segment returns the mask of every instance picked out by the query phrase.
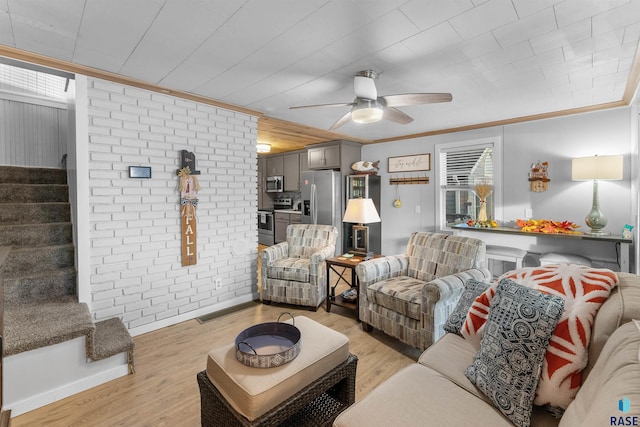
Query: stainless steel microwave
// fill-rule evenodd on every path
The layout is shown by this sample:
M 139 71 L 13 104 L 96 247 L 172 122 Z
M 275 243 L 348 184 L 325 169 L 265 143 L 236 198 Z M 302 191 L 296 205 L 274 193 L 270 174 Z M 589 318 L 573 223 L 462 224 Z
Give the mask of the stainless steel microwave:
M 284 190 L 284 177 L 282 176 L 271 176 L 266 178 L 266 192 L 283 192 Z

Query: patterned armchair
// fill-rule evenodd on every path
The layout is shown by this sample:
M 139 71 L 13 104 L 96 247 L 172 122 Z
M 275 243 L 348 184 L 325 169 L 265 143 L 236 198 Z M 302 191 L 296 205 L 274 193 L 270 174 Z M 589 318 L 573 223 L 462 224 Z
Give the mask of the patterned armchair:
M 443 326 L 461 296 L 466 281 L 471 278 L 486 282 L 491 281 L 491 273 L 485 267 L 485 243 L 477 239 L 438 233 L 414 232 L 409 238 L 406 254 L 378 258 L 363 262 L 355 268 L 359 279 L 359 313 L 364 331 L 370 331 L 372 327 L 379 330 L 423 351 L 444 334 Z
M 265 249 L 260 252 L 261 260 L 261 298 L 264 304 L 268 304 L 272 301 L 312 307 L 314 312 L 326 297 L 326 270 L 324 260 L 334 255 L 336 241 L 338 233 L 336 227 L 327 225 L 297 224 L 287 226 L 287 240 Z

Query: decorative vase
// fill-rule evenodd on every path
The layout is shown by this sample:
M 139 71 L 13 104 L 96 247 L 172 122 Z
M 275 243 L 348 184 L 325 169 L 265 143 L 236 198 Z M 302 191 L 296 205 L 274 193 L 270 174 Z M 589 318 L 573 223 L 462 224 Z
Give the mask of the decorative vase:
M 486 203 L 485 199 L 480 199 L 480 206 L 478 215 L 477 220 L 479 222 L 485 222 L 488 220 L 486 208 Z
M 493 186 L 490 180 L 485 179 L 481 179 L 476 182 L 474 187 L 474 191 L 480 200 L 480 206 L 477 218 L 477 222 L 479 223 L 488 221 L 487 211 L 486 204 L 486 198 L 491 194 L 493 190 Z

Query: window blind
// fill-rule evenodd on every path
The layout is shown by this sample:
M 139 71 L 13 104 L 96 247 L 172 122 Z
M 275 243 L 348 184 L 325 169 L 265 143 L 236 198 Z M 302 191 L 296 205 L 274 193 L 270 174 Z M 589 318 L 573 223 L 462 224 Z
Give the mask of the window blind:
M 468 147 L 460 149 L 444 150 L 440 152 L 440 182 L 442 188 L 471 188 L 479 178 L 484 178 L 493 179 L 493 145 L 488 146 Z

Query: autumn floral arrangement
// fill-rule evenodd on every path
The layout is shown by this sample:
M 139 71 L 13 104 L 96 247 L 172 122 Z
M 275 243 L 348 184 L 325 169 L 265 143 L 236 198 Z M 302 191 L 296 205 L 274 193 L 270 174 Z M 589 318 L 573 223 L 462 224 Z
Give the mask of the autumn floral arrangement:
M 541 220 L 531 219 L 526 220 L 520 219 L 516 219 L 517 226 L 520 227 L 523 232 L 532 232 L 550 234 L 583 234 L 575 229 L 580 228 L 580 226 L 570 221 L 558 221 L 542 219 Z

